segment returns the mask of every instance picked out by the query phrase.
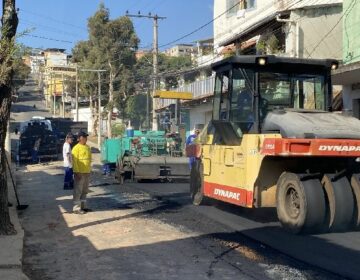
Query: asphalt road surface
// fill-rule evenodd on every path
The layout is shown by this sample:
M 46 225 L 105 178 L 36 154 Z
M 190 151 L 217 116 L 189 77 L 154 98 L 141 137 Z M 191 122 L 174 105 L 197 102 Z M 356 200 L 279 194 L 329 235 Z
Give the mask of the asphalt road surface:
M 130 184 L 120 185 L 114 182 L 113 178 L 101 175 L 98 154 L 95 154 L 94 171 L 92 175 L 90 191 L 88 195 L 88 205 L 93 211 L 83 215 L 72 214 L 72 191 L 62 190 L 63 171 L 61 167 L 62 162 L 22 166 L 17 174 L 20 198 L 30 207 L 20 214 L 20 219 L 25 231 L 24 254 L 24 271 L 30 279 L 38 280 L 59 279 L 99 280 L 148 279 L 160 280 L 177 279 L 191 280 L 196 279 L 313 279 L 342 279 L 336 275 L 298 261 L 283 254 L 234 230 L 230 227 L 198 211 L 189 205 L 183 194 L 178 192 L 169 194 L 169 190 L 182 186 L 178 184 L 148 184 L 147 187 L 154 189 L 166 189 L 155 195 L 148 191 L 142 191 L 144 184 Z
M 71 192 L 62 190 L 62 175 L 61 162 L 45 165 L 38 165 L 21 167 L 17 174 L 20 184 L 19 189 L 21 199 L 31 206 L 20 215 L 26 233 L 24 263 L 27 275 L 32 279 L 208 279 L 340 279 L 345 278 L 360 279 L 360 232 L 353 232 L 298 236 L 289 234 L 282 229 L 277 221 L 274 209 L 248 210 L 221 203 L 215 205 L 196 207 L 191 205 L 188 193 L 188 183 L 126 183 L 122 186 L 116 184 L 113 178 L 101 176 L 99 171 L 95 171 L 92 178 L 92 185 L 89 202 L 94 211 L 80 217 L 71 213 Z M 21 91 L 18 102 L 12 106 L 12 126 L 33 116 L 51 116 L 45 109 L 40 93 L 33 82 L 29 81 Z M 101 168 L 96 154 L 95 170 Z
M 289 256 L 341 276 L 353 279 L 360 279 L 360 232 L 331 233 L 314 235 L 296 235 L 288 233 L 282 229 L 277 219 L 275 209 L 246 209 L 234 206 L 224 203 L 215 203 L 209 206 L 201 206 L 199 207 L 191 205 L 188 193 L 190 188 L 188 184 L 138 184 L 131 183 L 130 185 L 135 189 L 143 191 L 160 198 L 163 197 L 169 200 L 178 202 L 192 209 L 193 211 L 224 225 L 234 230 L 239 234 L 243 235 L 260 242 Z
M 25 85 L 19 90 L 18 95 L 18 101 L 12 104 L 11 113 L 11 121 L 14 123 L 12 127 L 17 123 L 22 121 L 26 121 L 30 119 L 34 116 L 51 117 L 51 113 L 45 108 L 44 98 L 35 81 L 33 80 L 28 80 Z

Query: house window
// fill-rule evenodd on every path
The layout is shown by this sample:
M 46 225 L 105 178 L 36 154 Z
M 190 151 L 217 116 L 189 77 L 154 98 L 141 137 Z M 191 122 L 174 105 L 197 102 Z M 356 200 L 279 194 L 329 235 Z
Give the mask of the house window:
M 226 5 L 227 3 L 226 8 L 228 17 L 229 16 L 236 14 L 236 13 L 239 8 L 239 6 L 235 4 L 239 3 L 239 0 L 227 0 Z
M 256 0 L 227 0 L 227 6 L 226 4 L 227 14 L 229 16 L 231 16 L 237 13 L 237 11 L 242 10 L 250 9 L 255 8 Z
M 245 2 L 245 9 L 250 9 L 255 8 L 255 0 L 247 0 L 243 1 Z

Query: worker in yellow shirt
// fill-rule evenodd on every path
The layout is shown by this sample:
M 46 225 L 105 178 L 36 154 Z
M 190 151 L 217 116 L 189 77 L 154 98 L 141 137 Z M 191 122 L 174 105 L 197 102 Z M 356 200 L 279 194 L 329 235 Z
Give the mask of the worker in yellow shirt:
M 86 196 L 88 192 L 91 168 L 91 151 L 90 147 L 86 143 L 88 134 L 84 132 L 80 132 L 78 135 L 78 142 L 72 150 L 73 169 L 74 175 L 74 183 L 73 200 L 74 204 L 73 209 L 73 213 L 78 214 L 83 214 L 91 210 L 86 207 Z

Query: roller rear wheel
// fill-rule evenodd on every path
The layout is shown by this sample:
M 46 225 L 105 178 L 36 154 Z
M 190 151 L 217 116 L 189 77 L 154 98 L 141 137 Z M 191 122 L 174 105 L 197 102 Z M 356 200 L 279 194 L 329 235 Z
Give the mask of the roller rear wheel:
M 283 227 L 287 230 L 293 233 L 308 232 L 314 232 L 319 231 L 325 218 L 326 209 L 325 204 L 325 196 L 320 181 L 316 179 L 311 179 L 302 181 L 298 174 L 285 172 L 280 177 L 277 184 L 276 201 L 277 199 L 277 211 L 278 217 Z
M 328 203 L 328 212 L 327 223 L 330 231 L 343 231 L 349 228 L 353 219 L 354 211 L 354 199 L 352 191 L 350 184 L 348 180 L 345 176 L 334 180 L 334 174 L 325 174 L 322 181 L 327 197 Z
M 351 179 L 351 185 L 353 192 L 355 201 L 354 210 L 353 220 L 353 224 L 358 230 L 360 227 L 360 174 L 353 174 L 352 178 Z

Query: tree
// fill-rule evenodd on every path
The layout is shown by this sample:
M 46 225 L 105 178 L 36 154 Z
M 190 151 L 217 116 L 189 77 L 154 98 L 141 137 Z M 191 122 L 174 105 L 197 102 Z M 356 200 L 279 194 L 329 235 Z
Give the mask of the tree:
M 13 67 L 14 74 L 13 83 L 13 87 L 16 91 L 25 84 L 26 80 L 28 77 L 31 71 L 30 67 L 24 63 L 23 58 L 24 56 L 29 54 L 29 48 L 23 45 L 19 44 L 16 46 L 16 50 L 14 54 Z
M 92 72 L 82 72 L 80 68 L 89 69 L 95 69 L 97 65 L 97 58 L 95 52 L 91 52 L 91 46 L 90 41 L 79 41 L 72 51 L 73 57 L 73 62 L 77 63 L 77 64 L 80 69 L 78 73 L 78 89 L 80 94 L 89 98 L 90 109 L 91 113 L 92 125 L 92 129 L 93 135 L 97 135 L 98 121 L 98 104 L 95 97 L 97 94 L 97 88 L 98 86 L 96 73 Z M 68 91 L 75 93 L 76 91 L 76 79 L 72 79 L 67 81 L 66 86 Z
M 94 65 L 98 66 L 98 69 L 107 69 L 106 77 L 109 79 L 108 88 L 108 103 L 106 107 L 107 113 L 108 138 L 112 136 L 111 129 L 111 125 L 113 109 L 118 104 L 120 111 L 124 112 L 124 106 L 127 98 L 134 93 L 134 81 L 133 68 L 136 62 L 135 55 L 138 45 L 139 40 L 135 32 L 134 27 L 131 21 L 128 17 L 120 17 L 110 21 L 110 13 L 102 3 L 97 11 L 93 16 L 89 18 L 88 25 L 89 32 L 90 56 L 93 55 L 97 58 Z
M 180 57 L 171 57 L 164 54 L 160 53 L 158 57 L 158 64 L 159 74 L 160 78 L 164 80 L 166 85 L 167 89 L 178 86 L 178 75 L 174 72 L 178 72 L 183 69 L 187 69 L 193 65 L 190 56 Z M 145 55 L 137 61 L 135 68 L 136 70 L 136 80 L 137 88 L 140 88 L 144 90 L 151 88 L 153 70 L 152 61 L 152 54 L 149 53 Z
M 179 57 L 171 57 L 164 54 L 160 53 L 158 57 L 158 66 L 161 80 L 165 81 L 165 85 L 166 89 L 170 89 L 178 86 L 178 75 L 173 73 L 183 70 L 181 69 L 187 69 L 192 66 L 191 56 Z M 148 92 L 152 90 L 152 77 L 153 73 L 152 54 L 150 53 L 145 55 L 136 62 L 135 69 L 135 86 L 138 93 L 146 94 Z M 146 110 L 146 105 L 143 104 L 146 97 L 144 97 L 131 100 L 131 104 L 127 104 L 126 111 L 127 117 L 133 121 L 133 117 L 137 121 L 143 122 L 145 118 Z M 142 105 L 145 110 L 138 110 Z M 151 108 L 148 109 L 151 111 Z
M 136 128 L 143 126 L 146 116 L 146 108 L 147 104 L 146 99 L 146 95 L 134 95 L 129 97 L 126 104 L 125 111 L 126 115 L 131 121 L 132 126 Z
M 16 231 L 10 220 L 8 205 L 8 192 L 7 187 L 6 164 L 5 141 L 8 123 L 10 115 L 12 88 L 12 81 L 14 73 L 14 63 L 15 41 L 15 37 L 18 23 L 18 19 L 15 6 L 15 0 L 3 0 L 0 41 L 0 234 L 15 234 Z

